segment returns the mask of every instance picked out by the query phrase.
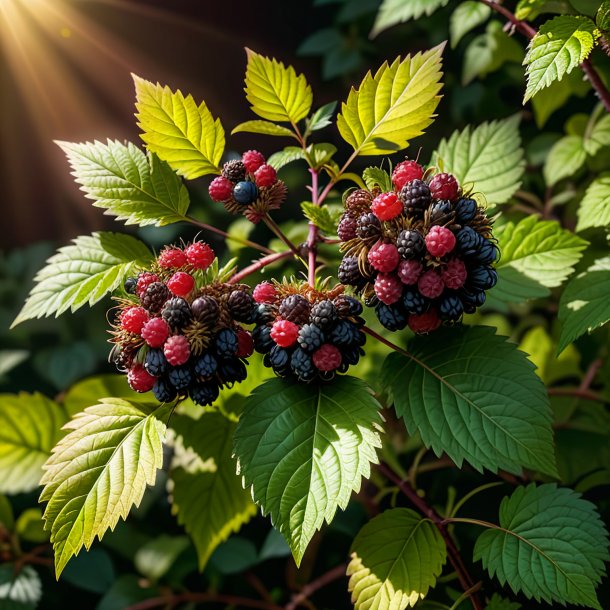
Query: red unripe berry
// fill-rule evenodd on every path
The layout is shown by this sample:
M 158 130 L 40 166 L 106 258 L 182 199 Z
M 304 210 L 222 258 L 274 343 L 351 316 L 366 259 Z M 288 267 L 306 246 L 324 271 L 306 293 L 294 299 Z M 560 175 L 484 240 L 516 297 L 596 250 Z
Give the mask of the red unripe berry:
M 210 183 L 208 191 L 211 199 L 216 202 L 223 202 L 227 201 L 231 198 L 234 186 L 234 185 L 229 179 L 222 176 L 218 176 Z
M 400 280 L 396 275 L 387 273 L 380 273 L 375 280 L 374 289 L 376 295 L 385 305 L 390 305 L 398 301 L 402 294 L 403 286 Z
M 337 369 L 341 365 L 342 359 L 341 352 L 335 345 L 329 344 L 323 344 L 319 349 L 315 351 L 312 358 L 314 365 L 319 371 L 332 371 Z
M 242 328 L 237 331 L 238 345 L 238 350 L 236 355 L 240 358 L 246 358 L 252 355 L 254 348 L 254 344 L 253 339 L 251 333 Z
M 440 296 L 444 289 L 444 283 L 440 275 L 435 270 L 430 270 L 421 275 L 418 281 L 418 289 L 423 296 L 429 298 L 436 298 Z
M 157 282 L 159 282 L 159 277 L 155 274 L 148 272 L 144 272 L 139 275 L 137 281 L 136 290 L 136 294 L 141 298 L 150 284 Z
M 215 258 L 215 254 L 212 248 L 207 243 L 201 242 L 195 242 L 186 248 L 185 252 L 188 263 L 196 269 L 204 270 L 208 268 Z
M 447 254 L 453 250 L 456 244 L 456 238 L 454 234 L 450 229 L 441 226 L 435 225 L 429 231 L 425 238 L 426 248 L 431 255 L 437 257 L 441 257 Z
M 458 197 L 459 186 L 456 179 L 453 175 L 446 173 L 439 173 L 432 178 L 429 183 L 429 186 L 432 197 L 436 199 L 453 201 Z
M 191 275 L 185 272 L 177 272 L 168 280 L 167 285 L 168 289 L 176 296 L 185 297 L 192 291 L 195 285 L 195 280 Z
M 156 378 L 148 373 L 142 364 L 136 364 L 127 372 L 127 377 L 128 383 L 133 390 L 137 392 L 146 392 L 151 390 L 156 382 Z
M 263 165 L 267 162 L 263 154 L 258 151 L 254 150 L 250 150 L 243 153 L 242 157 L 242 161 L 248 173 L 253 174 Z
M 413 260 L 402 260 L 398 266 L 397 274 L 403 284 L 410 285 L 415 284 L 423 271 L 423 266 L 419 261 Z
M 165 343 L 163 348 L 164 354 L 170 365 L 175 366 L 179 366 L 187 362 L 190 356 L 190 346 L 187 338 L 183 335 L 175 335 L 168 338 Z
M 292 346 L 297 340 L 299 329 L 298 325 L 287 320 L 278 320 L 273 324 L 270 335 L 277 345 L 284 348 Z
M 274 303 L 277 298 L 277 292 L 272 283 L 266 282 L 262 282 L 255 287 L 252 294 L 254 299 L 258 303 Z
M 269 187 L 277 182 L 277 174 L 275 169 L 271 165 L 264 164 L 257 169 L 254 174 L 256 185 L 259 187 Z
M 165 248 L 160 254 L 158 258 L 158 263 L 160 267 L 168 269 L 174 269 L 182 267 L 187 264 L 187 258 L 185 252 L 177 248 Z
M 400 163 L 395 167 L 392 176 L 392 181 L 396 189 L 399 191 L 409 182 L 416 179 L 421 180 L 423 176 L 423 167 L 414 161 L 408 160 Z
M 382 272 L 391 272 L 396 268 L 400 260 L 400 255 L 396 246 L 390 243 L 377 242 L 368 252 L 368 261 L 375 270 Z
M 374 199 L 371 205 L 371 210 L 379 220 L 384 221 L 390 220 L 400 215 L 403 211 L 403 204 L 398 198 L 397 194 L 393 192 L 387 192 L 379 195 Z
M 149 315 L 145 308 L 133 306 L 134 307 L 129 307 L 121 312 L 120 317 L 120 324 L 122 329 L 135 334 L 140 334 L 144 325 L 149 319 Z
M 430 309 L 429 311 L 422 314 L 413 314 L 408 317 L 408 326 L 414 333 L 421 334 L 425 334 L 434 331 L 439 327 L 441 322 L 435 309 Z
M 150 320 L 146 323 L 142 329 L 141 336 L 150 347 L 155 348 L 161 348 L 164 344 L 169 335 L 170 329 L 166 321 L 162 318 L 157 317 Z
M 440 273 L 446 287 L 455 290 L 461 288 L 464 284 L 467 278 L 467 269 L 465 263 L 459 259 L 452 259 L 447 264 L 446 268 Z

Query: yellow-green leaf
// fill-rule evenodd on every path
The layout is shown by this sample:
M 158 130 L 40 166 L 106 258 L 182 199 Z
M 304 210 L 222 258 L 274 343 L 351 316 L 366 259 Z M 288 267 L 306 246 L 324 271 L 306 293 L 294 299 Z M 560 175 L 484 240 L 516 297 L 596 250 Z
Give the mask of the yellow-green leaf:
M 231 133 L 233 134 L 245 132 L 248 133 L 252 133 L 275 136 L 291 137 L 295 137 L 295 134 L 288 128 L 269 121 L 259 120 L 252 120 L 241 123 L 234 128 Z

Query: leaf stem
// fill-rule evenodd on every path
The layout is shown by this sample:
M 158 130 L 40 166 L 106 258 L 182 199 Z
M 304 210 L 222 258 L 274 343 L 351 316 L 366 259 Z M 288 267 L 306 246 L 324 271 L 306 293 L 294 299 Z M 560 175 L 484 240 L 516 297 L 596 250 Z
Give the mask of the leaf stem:
M 273 263 L 293 256 L 293 252 L 289 250 L 270 254 L 259 259 L 238 272 L 229 279 L 228 283 L 233 284 L 238 283 L 246 277 Z
M 293 595 L 291 601 L 285 606 L 284 610 L 296 610 L 297 607 L 308 599 L 312 595 L 320 589 L 340 578 L 346 576 L 346 566 L 342 564 L 330 570 L 303 587 L 300 592 Z
M 184 218 L 184 221 L 189 223 L 202 229 L 219 235 L 227 239 L 267 254 L 274 252 L 272 250 L 262 245 L 244 238 L 232 235 L 216 227 L 199 221 L 189 216 Z
M 309 230 L 307 243 L 308 251 L 308 283 L 313 289 L 315 286 L 316 275 L 317 253 L 318 228 L 313 221 L 309 221 Z M 313 205 L 318 206 L 321 204 L 319 196 L 318 171 L 310 167 L 311 179 L 311 187 L 312 201 Z
M 263 218 L 263 220 L 267 226 L 293 253 L 297 258 L 301 258 L 300 252 L 295 244 L 284 234 L 279 226 L 271 217 L 267 212 Z

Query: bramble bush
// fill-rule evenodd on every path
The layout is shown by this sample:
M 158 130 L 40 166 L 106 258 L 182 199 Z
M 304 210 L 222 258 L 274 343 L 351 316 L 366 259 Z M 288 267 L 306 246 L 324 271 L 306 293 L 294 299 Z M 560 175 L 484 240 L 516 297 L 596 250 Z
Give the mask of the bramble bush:
M 430 152 L 411 146 L 433 124 L 442 94 L 445 43 L 386 62 L 363 78 L 340 104 L 316 106 L 306 77 L 285 64 L 247 49 L 245 96 L 256 118 L 234 127 L 231 134 L 250 133 L 291 143 L 266 158 L 257 149 L 226 157 L 226 129 L 203 101 L 135 76 L 137 117 L 144 146 L 116 141 L 59 143 L 86 198 L 126 225 L 161 227 L 182 222 L 183 239 L 154 252 L 139 238 L 125 232 L 99 232 L 78 238 L 49 258 L 13 325 L 94 305 L 111 295 L 109 360 L 119 373 L 80 381 L 55 400 L 38 393 L 0 395 L 0 492 L 12 496 L 42 488 L 44 531 L 38 510 L 0 496 L 0 608 L 34 608 L 42 597 L 41 576 L 52 544 L 55 574 L 103 598 L 97 608 L 194 607 L 197 603 L 274 609 L 306 606 L 325 586 L 337 586 L 327 606 L 364 608 L 515 609 L 541 603 L 603 608 L 597 594 L 609 557 L 609 538 L 599 510 L 606 511 L 610 471 L 607 366 L 610 277 L 610 95 L 604 83 L 609 3 L 520 0 L 515 13 L 495 1 L 465 1 L 451 12 L 450 36 L 453 49 L 476 28 L 485 28 L 466 48 L 464 83 L 494 72 L 514 58 L 517 35 L 528 37 L 523 104 L 530 101 L 539 128 L 574 94 L 599 96 L 595 110 L 566 118 L 566 134 L 523 145 L 519 129 L 531 116 L 519 111 L 446 134 Z M 372 33 L 411 20 L 424 20 L 448 0 L 383 0 Z M 226 230 L 192 212 L 188 182 L 208 176 L 209 204 L 238 217 Z M 294 204 L 285 175 L 292 166 L 308 176 L 310 199 L 300 203 L 301 222 L 279 223 L 272 216 Z M 154 503 L 169 507 L 188 539 L 164 513 L 159 525 L 144 533 L 119 522 L 146 509 L 147 487 Z M 279 561 L 288 551 L 295 561 L 287 569 L 295 593 L 276 583 L 269 590 L 253 570 L 264 561 Z M 127 574 L 114 580 L 109 556 L 96 539 L 121 555 Z M 208 242 L 213 235 L 224 237 L 228 249 L 221 262 Z M 336 129 L 345 143 L 320 140 Z M 262 526 L 266 515 L 282 538 Z M 244 572 L 246 583 L 230 575 Z

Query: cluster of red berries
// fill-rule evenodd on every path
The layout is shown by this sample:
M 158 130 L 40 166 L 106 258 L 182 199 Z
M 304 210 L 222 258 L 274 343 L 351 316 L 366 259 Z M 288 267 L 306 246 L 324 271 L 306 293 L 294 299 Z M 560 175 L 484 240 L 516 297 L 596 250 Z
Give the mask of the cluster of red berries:
M 249 324 L 254 321 L 255 303 L 247 286 L 214 282 L 198 285 L 215 258 L 213 250 L 204 242 L 195 242 L 183 248 L 167 247 L 161 252 L 151 268 L 127 279 L 123 285 L 128 298 L 119 299 L 117 318 L 112 332 L 114 345 L 111 356 L 118 369 L 127 373 L 128 382 L 132 389 L 138 392 L 152 391 L 159 402 L 167 402 L 189 395 L 194 402 L 201 405 L 211 405 L 218 396 L 220 388 L 244 380 L 246 376 L 246 358 L 253 353 L 253 338 L 239 323 Z
M 345 295 L 341 286 L 329 291 L 317 291 L 304 284 L 292 285 L 264 282 L 254 288 L 253 297 L 258 304 L 253 335 L 255 349 L 264 355 L 264 364 L 273 369 L 276 374 L 283 377 L 291 377 L 308 382 L 316 378 L 331 379 L 337 373 L 345 373 L 351 365 L 356 365 L 364 352 L 362 348 L 367 338 L 361 329 L 365 322 L 360 316 L 362 312 L 362 304 L 353 297 Z
M 388 192 L 355 190 L 345 200 L 345 210 L 338 227 L 344 257 L 339 268 L 338 278 L 343 284 L 353 286 L 365 299 L 365 304 L 375 306 L 379 321 L 389 330 L 399 330 L 408 325 L 416 334 L 434 331 L 442 323 L 450 324 L 459 321 L 464 313 L 471 313 L 485 302 L 485 291 L 494 286 L 498 278 L 492 264 L 500 254 L 492 238 L 490 221 L 476 201 L 463 193 L 455 177 L 451 174 L 426 172 L 416 161 L 406 160 L 396 166 L 392 175 L 394 189 Z
M 243 214 L 254 223 L 258 223 L 270 210 L 278 209 L 286 198 L 286 186 L 277 176 L 276 170 L 266 162 L 264 155 L 258 151 L 251 150 L 243 153 L 241 160 L 237 159 L 226 162 L 223 167 L 222 175 L 215 178 L 209 186 L 209 194 L 212 200 L 223 204 L 228 211 L 233 214 Z

